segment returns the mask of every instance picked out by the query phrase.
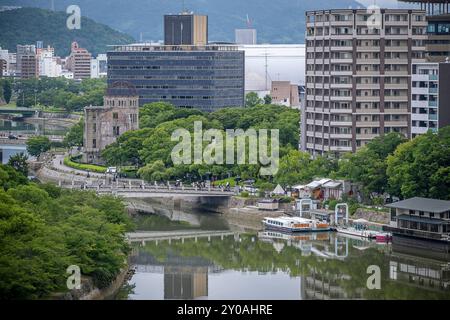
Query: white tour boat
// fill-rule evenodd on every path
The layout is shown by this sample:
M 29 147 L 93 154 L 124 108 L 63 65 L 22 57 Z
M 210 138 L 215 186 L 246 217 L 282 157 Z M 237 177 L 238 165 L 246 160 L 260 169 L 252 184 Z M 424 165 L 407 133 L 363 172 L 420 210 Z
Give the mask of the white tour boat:
M 313 232 L 330 231 L 331 229 L 328 223 L 297 217 L 283 217 L 273 218 L 267 217 L 263 219 L 263 223 L 266 229 L 271 230 L 275 230 L 285 232 Z

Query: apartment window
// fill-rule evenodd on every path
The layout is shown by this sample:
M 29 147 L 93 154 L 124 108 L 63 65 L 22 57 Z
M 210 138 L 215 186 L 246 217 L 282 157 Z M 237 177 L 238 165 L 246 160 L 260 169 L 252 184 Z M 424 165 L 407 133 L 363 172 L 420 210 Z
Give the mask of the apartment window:
M 94 139 L 93 138 L 92 143 L 93 148 L 94 148 L 98 147 L 96 145 L 96 139 Z
M 116 120 L 118 119 L 118 113 L 113 113 L 113 119 Z

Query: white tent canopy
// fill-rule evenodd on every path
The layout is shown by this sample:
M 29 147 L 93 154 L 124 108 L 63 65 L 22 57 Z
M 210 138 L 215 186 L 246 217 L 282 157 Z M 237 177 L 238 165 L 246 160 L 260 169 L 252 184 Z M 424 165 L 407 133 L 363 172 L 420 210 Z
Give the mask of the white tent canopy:
M 276 188 L 273 191 L 274 194 L 284 195 L 285 193 L 284 189 L 281 187 L 282 186 L 278 184 Z

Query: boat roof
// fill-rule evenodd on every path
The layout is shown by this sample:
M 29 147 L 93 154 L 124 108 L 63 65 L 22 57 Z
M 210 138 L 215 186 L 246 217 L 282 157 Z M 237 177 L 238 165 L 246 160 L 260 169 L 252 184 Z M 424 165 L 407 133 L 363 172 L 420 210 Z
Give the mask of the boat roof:
M 385 206 L 389 208 L 412 210 L 422 211 L 426 212 L 439 213 L 450 211 L 450 201 L 434 199 L 418 197 L 412 198 L 386 205 Z

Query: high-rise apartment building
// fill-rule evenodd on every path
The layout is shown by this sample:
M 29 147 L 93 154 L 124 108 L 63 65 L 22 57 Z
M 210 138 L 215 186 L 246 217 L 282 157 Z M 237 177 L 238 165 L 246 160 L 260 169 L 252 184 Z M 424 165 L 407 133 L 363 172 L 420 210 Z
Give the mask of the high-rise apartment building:
M 306 37 L 306 95 L 302 113 L 302 119 L 306 134 L 302 134 L 301 149 L 315 155 L 330 153 L 338 156 L 345 152 L 354 152 L 377 136 L 391 132 L 398 132 L 410 137 L 411 129 L 411 67 L 413 63 L 424 62 L 427 23 L 424 10 L 391 9 L 372 10 L 360 9 L 338 9 L 336 10 L 310 11 L 306 13 L 307 28 Z
M 74 79 L 78 80 L 90 78 L 91 74 L 91 55 L 85 48 L 80 48 L 77 42 L 73 42 L 71 46 L 71 53 L 66 62 L 67 69 L 73 72 L 74 76 Z
M 417 63 L 412 65 L 412 99 L 411 122 L 411 137 L 413 138 L 418 135 L 425 133 L 429 130 L 436 131 L 440 128 L 450 125 L 450 63 Z
M 167 45 L 189 45 L 200 46 L 208 44 L 208 17 L 204 15 L 195 15 L 190 12 L 182 12 L 181 14 L 173 15 L 164 15 L 164 43 Z
M 17 65 L 16 70 L 17 68 L 16 74 L 19 78 L 24 79 L 30 79 L 39 77 L 38 63 L 36 53 L 36 47 L 33 45 L 17 45 L 17 53 L 16 60 Z

